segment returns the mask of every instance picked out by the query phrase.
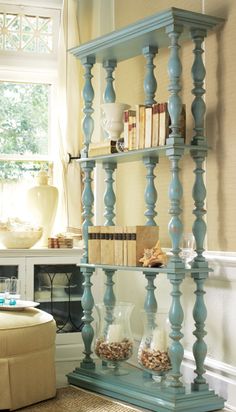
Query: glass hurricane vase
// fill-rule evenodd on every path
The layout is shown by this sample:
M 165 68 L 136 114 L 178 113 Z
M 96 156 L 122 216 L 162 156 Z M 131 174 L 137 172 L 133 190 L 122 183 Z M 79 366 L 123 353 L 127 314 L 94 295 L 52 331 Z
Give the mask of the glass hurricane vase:
M 111 373 L 117 375 L 121 375 L 127 373 L 127 370 L 121 368 L 121 363 L 125 362 L 132 356 L 133 350 L 133 339 L 130 326 L 130 316 L 133 309 L 133 304 L 125 302 L 121 302 L 116 304 L 113 308 L 100 304 L 96 305 L 98 316 L 98 322 L 95 343 L 95 354 L 104 362 L 107 367 L 103 369 L 105 373 Z
M 149 313 L 143 313 L 144 321 L 144 331 L 142 339 L 139 347 L 138 354 L 138 362 L 142 367 L 144 371 L 148 372 L 152 376 L 153 380 L 157 382 L 161 382 L 165 378 L 167 373 L 171 368 L 171 364 L 170 359 L 168 353 L 168 327 L 167 316 L 166 312 L 157 314 Z

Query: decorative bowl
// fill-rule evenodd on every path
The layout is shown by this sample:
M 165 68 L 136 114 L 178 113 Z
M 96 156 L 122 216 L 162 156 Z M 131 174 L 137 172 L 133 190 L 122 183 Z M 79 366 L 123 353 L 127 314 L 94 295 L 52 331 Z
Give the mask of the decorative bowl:
M 41 229 L 23 230 L 16 230 L 18 231 L 10 230 L 0 230 L 0 241 L 5 248 L 10 249 L 28 249 L 32 247 L 38 242 L 41 237 L 43 232 L 42 227 Z

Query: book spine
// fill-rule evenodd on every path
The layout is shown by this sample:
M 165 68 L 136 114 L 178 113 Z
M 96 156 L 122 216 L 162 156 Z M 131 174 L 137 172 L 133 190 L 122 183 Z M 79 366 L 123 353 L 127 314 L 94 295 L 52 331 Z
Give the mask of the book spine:
M 105 265 L 114 265 L 114 243 L 113 239 L 114 235 L 113 226 L 102 226 L 101 229 L 101 263 Z
M 152 107 L 146 107 L 145 110 L 145 148 L 149 148 L 151 147 L 152 137 Z
M 136 115 L 136 145 L 135 149 L 139 149 L 140 141 L 140 105 L 136 105 L 135 107 Z
M 131 150 L 135 150 L 136 148 L 137 143 L 136 142 L 137 139 L 136 134 L 136 126 L 137 122 L 136 117 L 136 113 L 135 116 L 132 116 L 132 124 L 131 141 Z
M 123 264 L 123 227 L 121 226 L 114 226 L 114 264 L 118 266 L 122 266 Z
M 166 137 L 168 137 L 169 123 L 169 116 L 167 108 L 167 103 L 160 103 L 159 109 L 160 107 L 159 126 L 159 144 L 160 146 L 165 145 L 166 141 Z
M 92 264 L 100 264 L 101 262 L 101 250 L 100 231 L 100 226 L 89 226 L 88 229 L 88 262 Z
M 160 117 L 159 110 L 159 103 L 157 103 L 153 105 L 152 125 L 152 147 L 155 147 L 159 145 L 159 115 Z
M 128 150 L 132 150 L 133 144 L 134 129 L 136 124 L 136 114 L 134 110 L 128 110 L 129 115 L 128 118 Z
M 126 266 L 128 265 L 128 252 L 127 245 L 128 247 L 127 240 L 128 242 L 127 237 L 127 227 L 124 227 L 123 230 L 123 265 Z
M 145 145 L 145 107 L 144 105 L 140 105 L 139 108 L 139 147 L 137 148 L 141 149 L 144 149 Z
M 131 226 L 128 226 L 127 229 L 127 260 L 128 266 L 136 266 L 136 227 Z
M 124 124 L 124 151 L 127 151 L 129 146 L 129 110 L 125 110 L 123 114 Z

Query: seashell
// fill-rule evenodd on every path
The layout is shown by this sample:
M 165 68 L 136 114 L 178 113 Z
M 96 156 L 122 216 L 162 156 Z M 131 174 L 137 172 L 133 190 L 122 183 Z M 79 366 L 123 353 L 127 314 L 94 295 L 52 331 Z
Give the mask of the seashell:
M 167 257 L 166 253 L 163 252 L 160 246 L 160 241 L 158 241 L 154 247 L 150 249 L 144 249 L 144 253 L 143 257 L 138 261 L 142 263 L 143 263 L 143 267 L 159 267 L 163 265 L 167 264 Z

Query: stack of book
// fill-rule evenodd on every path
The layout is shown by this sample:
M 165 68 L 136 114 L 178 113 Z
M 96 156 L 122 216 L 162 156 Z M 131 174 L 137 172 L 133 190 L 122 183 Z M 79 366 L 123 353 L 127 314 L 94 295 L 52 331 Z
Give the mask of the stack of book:
M 61 234 L 57 235 L 58 236 L 48 238 L 48 248 L 73 248 L 73 239 L 69 237 L 65 236 Z
M 166 145 L 166 140 L 171 132 L 170 126 L 171 122 L 170 116 L 168 110 L 168 103 L 157 103 L 151 106 L 137 105 L 134 111 L 130 109 L 124 111 L 124 151 L 149 148 L 154 147 Z M 180 121 L 180 128 L 181 134 L 185 142 L 186 132 L 186 109 L 184 104 L 183 106 Z
M 112 140 L 103 141 L 98 143 L 91 143 L 89 146 L 89 150 L 88 155 L 89 157 L 107 155 L 117 153 L 116 141 Z
M 138 261 L 143 257 L 144 249 L 148 249 L 154 247 L 158 240 L 159 236 L 159 230 L 158 226 L 88 226 L 88 262 L 92 264 L 114 265 L 121 266 L 142 266 L 142 264 Z

